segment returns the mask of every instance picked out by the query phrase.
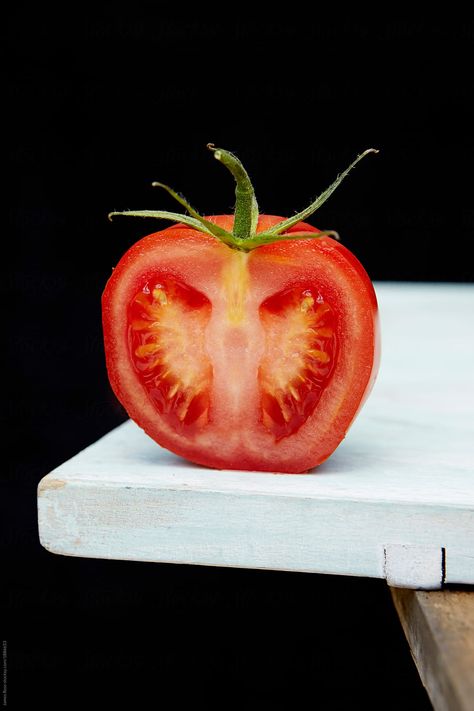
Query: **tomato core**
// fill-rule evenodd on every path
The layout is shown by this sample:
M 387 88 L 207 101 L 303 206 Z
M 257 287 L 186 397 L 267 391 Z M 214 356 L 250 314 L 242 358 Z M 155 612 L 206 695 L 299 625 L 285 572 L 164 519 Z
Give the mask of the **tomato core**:
M 169 277 L 158 276 L 146 282 L 130 303 L 128 311 L 129 354 L 138 377 L 158 411 L 179 434 L 197 432 L 212 421 L 212 392 L 213 370 L 206 348 L 206 329 L 212 309 L 209 299 L 195 288 Z M 300 284 L 276 293 L 262 301 L 258 310 L 265 345 L 262 359 L 258 368 L 257 384 L 260 392 L 260 422 L 276 441 L 295 434 L 312 414 L 331 378 L 337 358 L 336 317 L 333 308 L 313 284 Z

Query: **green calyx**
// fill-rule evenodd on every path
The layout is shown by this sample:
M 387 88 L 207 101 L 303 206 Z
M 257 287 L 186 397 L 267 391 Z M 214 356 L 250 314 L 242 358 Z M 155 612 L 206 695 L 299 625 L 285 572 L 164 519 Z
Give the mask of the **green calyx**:
M 335 181 L 304 210 L 287 219 L 283 220 L 264 232 L 256 232 L 259 214 L 253 186 L 247 173 L 239 159 L 231 153 L 208 143 L 208 147 L 213 153 L 214 157 L 226 167 L 234 177 L 236 185 L 235 192 L 236 198 L 233 231 L 229 232 L 203 217 L 189 204 L 185 198 L 163 183 L 153 182 L 152 186 L 163 188 L 179 203 L 185 208 L 188 214 L 182 214 L 165 211 L 135 211 L 111 212 L 108 216 L 110 220 L 117 215 L 140 217 L 148 217 L 182 223 L 192 228 L 216 238 L 231 248 L 247 252 L 266 244 L 284 240 L 320 238 L 327 235 L 339 239 L 338 234 L 331 230 L 316 232 L 299 231 L 287 234 L 288 230 L 313 214 L 330 196 L 357 163 L 369 153 L 378 153 L 378 150 L 371 148 L 358 155 L 345 171 L 338 175 Z

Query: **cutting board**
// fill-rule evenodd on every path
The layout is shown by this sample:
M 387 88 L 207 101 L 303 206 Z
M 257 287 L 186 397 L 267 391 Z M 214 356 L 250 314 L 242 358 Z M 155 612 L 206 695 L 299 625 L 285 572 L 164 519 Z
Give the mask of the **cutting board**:
M 381 312 L 382 364 L 374 390 L 346 437 L 331 458 L 308 474 L 294 475 L 240 471 L 215 471 L 189 463 L 157 445 L 129 420 L 43 478 L 37 487 L 40 543 L 50 552 L 70 556 L 285 570 L 384 578 L 393 586 L 436 590 L 445 583 L 474 583 L 474 287 L 470 285 L 378 283 L 376 289 Z

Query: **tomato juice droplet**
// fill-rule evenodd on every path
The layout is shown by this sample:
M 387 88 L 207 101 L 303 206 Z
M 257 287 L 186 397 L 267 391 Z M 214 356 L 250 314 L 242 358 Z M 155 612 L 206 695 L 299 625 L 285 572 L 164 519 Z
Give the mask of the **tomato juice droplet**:
M 210 389 L 212 382 L 212 368 L 205 349 L 204 331 L 211 314 L 211 305 L 206 296 L 188 285 L 171 278 L 150 279 L 135 295 L 128 307 L 128 337 L 130 357 L 139 379 L 159 414 L 178 432 L 185 431 L 189 434 L 208 423 L 210 414 Z
M 337 357 L 336 318 L 334 311 L 317 288 L 310 285 L 301 285 L 283 290 L 266 299 L 260 306 L 260 317 L 265 333 L 265 352 L 260 364 L 258 376 L 261 393 L 261 412 L 262 422 L 266 429 L 274 435 L 277 441 L 295 433 L 313 413 L 325 388 L 329 384 Z

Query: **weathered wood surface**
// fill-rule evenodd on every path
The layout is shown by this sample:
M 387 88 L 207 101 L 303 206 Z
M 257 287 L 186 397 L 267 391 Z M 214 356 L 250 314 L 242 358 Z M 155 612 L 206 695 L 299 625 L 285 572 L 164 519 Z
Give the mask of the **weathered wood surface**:
M 188 463 L 159 447 L 129 421 L 54 471 L 40 482 L 38 496 L 40 542 L 51 552 L 67 555 L 306 571 L 387 578 L 392 585 L 433 589 L 445 582 L 474 584 L 474 336 L 473 332 L 474 288 L 462 285 L 408 285 L 378 284 L 377 289 L 381 312 L 383 353 L 381 371 L 373 393 L 342 444 L 329 460 L 308 475 L 292 475 L 210 470 Z
M 449 590 L 428 592 L 398 589 L 393 588 L 391 593 L 420 676 L 433 704 L 435 711 L 472 711 L 474 707 L 474 592 Z

